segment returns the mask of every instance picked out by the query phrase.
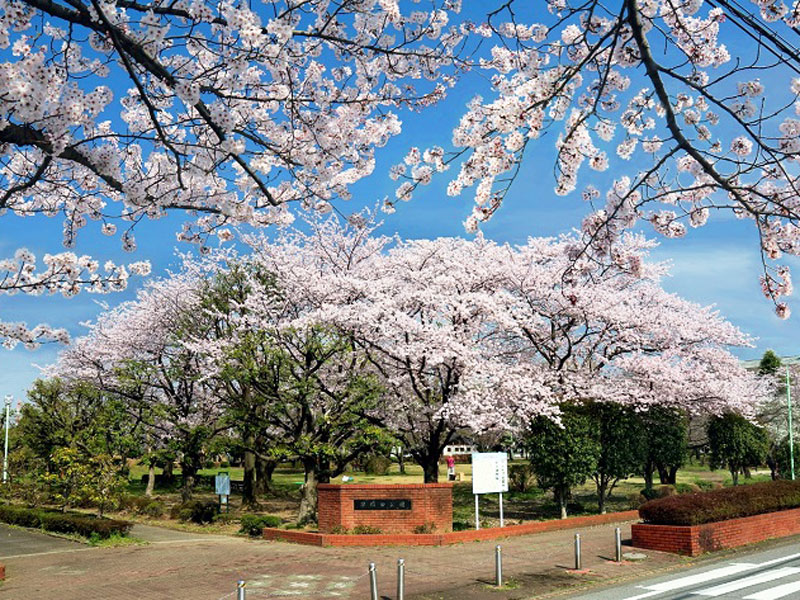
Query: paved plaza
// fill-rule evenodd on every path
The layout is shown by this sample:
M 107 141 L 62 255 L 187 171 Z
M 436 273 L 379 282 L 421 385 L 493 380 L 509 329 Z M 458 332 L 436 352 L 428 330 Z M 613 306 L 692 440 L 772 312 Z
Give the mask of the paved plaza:
M 368 598 L 368 581 L 366 575 L 369 561 L 377 564 L 379 591 L 383 597 L 395 597 L 397 558 L 406 560 L 406 597 L 467 600 L 471 598 L 527 598 L 566 589 L 576 590 L 598 580 L 609 582 L 654 573 L 684 563 L 684 558 L 651 552 L 643 563 L 613 564 L 613 525 L 546 533 L 501 540 L 507 589 L 499 592 L 491 587 L 494 575 L 494 546 L 499 542 L 478 542 L 442 547 L 323 548 L 232 537 L 191 534 L 138 525 L 133 535 L 149 541 L 146 545 L 115 548 L 90 548 L 59 539 L 0 526 L 0 536 L 39 538 L 40 553 L 29 551 L 33 542 L 0 548 L 9 577 L 0 590 L 0 598 L 23 598 L 30 600 L 218 600 L 234 592 L 237 579 L 248 581 L 248 598 L 286 597 L 309 598 Z M 582 535 L 584 573 L 572 573 L 573 557 L 572 539 L 575 531 Z M 630 524 L 622 524 L 623 538 L 630 537 Z

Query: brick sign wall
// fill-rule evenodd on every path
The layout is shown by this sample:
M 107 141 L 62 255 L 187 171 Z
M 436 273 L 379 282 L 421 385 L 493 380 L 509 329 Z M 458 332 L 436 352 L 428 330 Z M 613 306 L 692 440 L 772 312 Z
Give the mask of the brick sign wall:
M 320 484 L 318 490 L 318 524 L 321 533 L 330 533 L 341 530 L 351 531 L 358 526 L 368 526 L 386 533 L 412 533 L 419 527 L 432 525 L 435 532 L 448 532 L 452 530 L 452 483 L 438 484 L 350 485 Z

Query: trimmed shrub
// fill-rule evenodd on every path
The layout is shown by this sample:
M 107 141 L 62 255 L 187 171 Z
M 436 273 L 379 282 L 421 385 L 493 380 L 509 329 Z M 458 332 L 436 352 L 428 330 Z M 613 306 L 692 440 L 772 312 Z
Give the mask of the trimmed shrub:
M 659 497 L 658 491 L 654 488 L 643 488 L 640 493 L 642 496 L 648 500 L 651 500 Z
M 206 524 L 212 522 L 218 511 L 218 506 L 217 502 L 210 500 L 203 501 L 199 500 L 193 500 L 191 501 L 173 506 L 170 512 L 170 517 L 185 521 L 190 521 L 199 524 Z
M 254 537 L 259 537 L 265 527 L 275 528 L 280 526 L 282 522 L 281 518 L 273 515 L 260 515 L 246 514 L 241 516 L 240 521 L 240 533 L 244 533 Z
M 380 534 L 384 532 L 379 528 L 367 525 L 358 525 L 353 528 L 352 533 L 355 534 Z
M 436 523 L 431 522 L 416 526 L 413 530 L 413 533 L 418 534 L 430 534 L 436 532 Z
M 143 514 L 152 518 L 159 518 L 164 515 L 165 510 L 165 506 L 163 502 L 159 501 L 150 501 L 144 508 L 142 512 Z
M 37 528 L 53 532 L 79 535 L 88 538 L 94 536 L 103 539 L 108 538 L 115 534 L 119 536 L 127 535 L 133 524 L 127 521 L 116 520 L 96 517 L 77 513 L 63 513 L 55 511 L 0 504 L 0 521 L 7 523 L 24 527 Z
M 701 488 L 695 484 L 691 483 L 678 483 L 674 486 L 677 493 L 680 494 L 693 493 L 700 492 Z
M 392 464 L 391 459 L 385 456 L 378 455 L 368 457 L 364 465 L 364 470 L 366 474 L 377 475 L 383 475 L 387 474 Z
M 677 495 L 649 501 L 639 508 L 640 517 L 647 523 L 669 525 L 694 525 L 750 516 L 800 507 L 800 482 L 778 480 L 756 484 L 717 489 L 711 491 Z

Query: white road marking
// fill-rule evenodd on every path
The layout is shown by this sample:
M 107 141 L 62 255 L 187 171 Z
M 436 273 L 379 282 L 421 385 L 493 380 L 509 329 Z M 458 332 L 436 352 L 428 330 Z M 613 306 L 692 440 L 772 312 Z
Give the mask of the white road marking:
M 760 565 L 749 563 L 735 563 L 728 566 L 701 573 L 647 586 L 639 586 L 643 589 L 656 591 L 660 592 L 671 591 L 704 583 L 711 580 L 726 577 L 759 567 Z
M 800 557 L 800 553 L 796 553 L 789 555 L 785 556 L 761 563 L 758 564 L 758 567 L 763 567 L 778 563 L 779 563 L 795 559 Z
M 745 597 L 744 600 L 775 600 L 786 597 L 795 592 L 800 591 L 800 582 L 795 581 L 768 589 Z
M 693 595 L 709 596 L 713 597 L 722 595 L 756 585 L 773 581 L 795 574 L 800 573 L 800 568 L 787 567 L 772 570 L 736 580 L 731 582 L 692 592 Z
M 38 552 L 23 554 L 0 556 L 0 559 L 13 559 L 31 557 L 58 554 L 79 552 L 90 551 L 97 549 L 93 547 L 89 547 L 87 548 L 78 548 L 59 550 L 50 551 Z
M 663 592 L 656 590 L 658 591 L 653 591 L 634 596 L 628 597 L 623 600 L 640 600 L 646 598 L 647 598 L 661 594 Z

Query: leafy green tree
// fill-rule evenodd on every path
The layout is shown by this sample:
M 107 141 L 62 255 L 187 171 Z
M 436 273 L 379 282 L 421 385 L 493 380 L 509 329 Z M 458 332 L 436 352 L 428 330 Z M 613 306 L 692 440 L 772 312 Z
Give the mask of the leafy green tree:
M 758 374 L 762 375 L 775 375 L 782 365 L 781 358 L 772 350 L 770 349 L 765 351 L 759 364 Z
M 777 475 L 783 479 L 790 479 L 792 471 L 791 464 L 791 457 L 789 440 L 787 435 L 777 447 L 775 455 L 777 471 Z M 797 472 L 800 465 L 800 444 L 796 440 L 794 443 L 793 453 L 795 460 L 795 471 Z
M 546 417 L 538 417 L 531 422 L 524 434 L 522 442 L 529 455 L 530 464 L 539 486 L 546 490 L 552 490 L 554 498 L 560 509 L 561 518 L 567 518 L 567 506 L 573 487 L 583 484 L 595 470 L 601 453 L 600 445 L 595 432 L 595 424 L 585 410 L 580 407 L 566 405 L 562 407 L 561 423 L 557 423 Z
M 640 414 L 641 423 L 643 427 L 645 451 L 643 455 L 642 470 L 646 489 L 651 490 L 653 486 L 653 473 L 658 471 L 661 484 L 675 484 L 677 471 L 681 468 L 688 458 L 688 419 L 684 413 L 673 408 L 655 406 Z
M 88 456 L 75 447 L 62 447 L 56 449 L 51 456 L 49 462 L 50 470 L 41 474 L 41 480 L 48 489 L 54 501 L 64 510 L 68 507 L 89 502 L 98 505 L 100 517 L 107 506 L 119 497 L 125 488 L 126 481 L 119 460 L 105 454 Z
M 103 392 L 87 382 L 66 382 L 56 378 L 47 380 L 42 379 L 35 381 L 28 393 L 29 402 L 23 405 L 18 426 L 23 444 L 32 450 L 35 455 L 45 461 L 49 461 L 54 452 L 61 448 L 76 448 L 84 457 L 105 454 L 118 457 L 123 463 L 125 458 L 137 455 L 140 451 L 140 430 L 138 422 L 129 415 L 123 401 L 117 396 Z
M 765 460 L 769 444 L 769 439 L 765 429 L 756 425 L 740 415 L 733 413 L 727 413 L 723 415 L 712 417 L 708 424 L 707 429 L 711 468 L 715 469 L 725 467 L 731 472 L 733 484 L 737 486 L 739 473 L 750 467 L 762 464 Z
M 201 305 L 213 321 L 207 332 L 214 342 L 223 347 L 223 355 L 218 361 L 219 368 L 214 378 L 218 393 L 225 399 L 227 417 L 235 434 L 231 438 L 231 449 L 243 455 L 243 484 L 242 505 L 257 507 L 257 493 L 265 490 L 277 461 L 285 455 L 280 446 L 280 441 L 270 434 L 269 401 L 254 388 L 254 382 L 272 376 L 269 360 L 261 360 L 272 352 L 270 335 L 266 332 L 255 328 L 242 327 L 241 320 L 247 316 L 246 303 L 255 282 L 263 295 L 278 297 L 273 275 L 261 271 L 252 263 L 230 263 L 227 271 L 217 273 L 201 292 Z
M 646 439 L 640 418 L 631 408 L 609 403 L 593 403 L 589 408 L 590 414 L 597 432 L 600 451 L 596 467 L 591 476 L 596 485 L 599 511 L 605 515 L 607 501 L 619 481 L 638 472 L 646 451 Z

